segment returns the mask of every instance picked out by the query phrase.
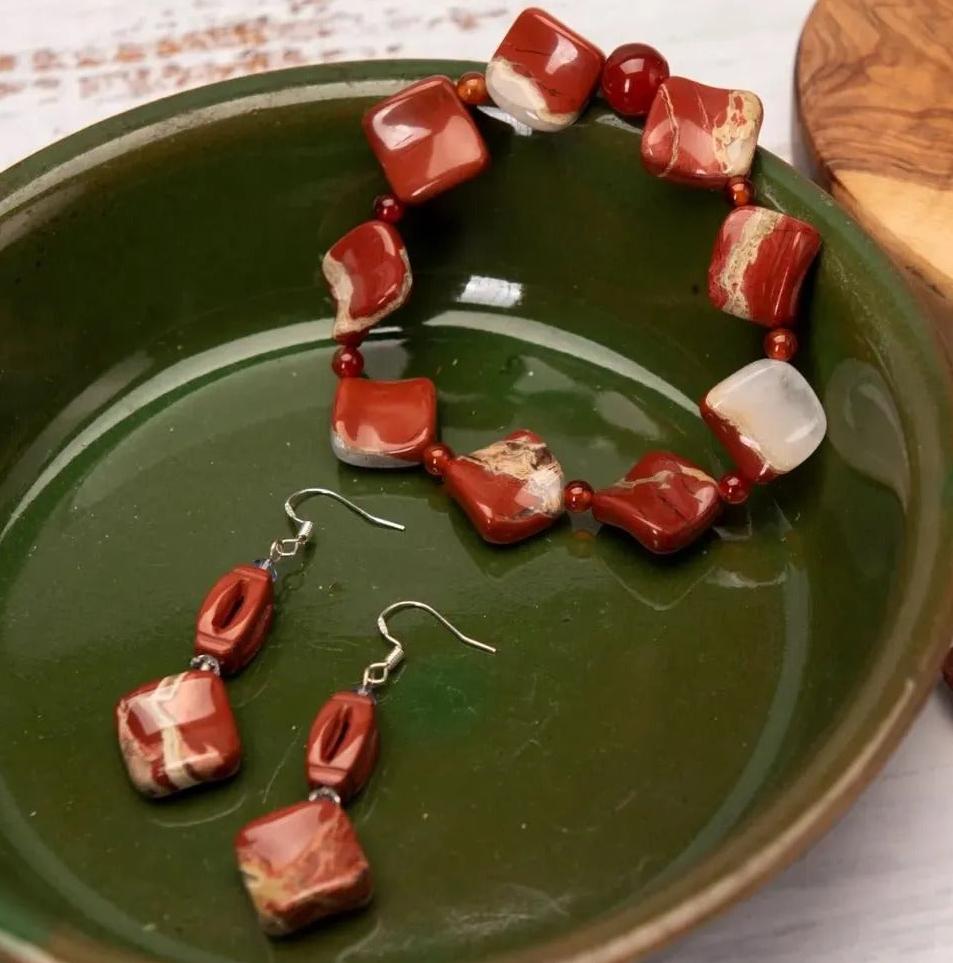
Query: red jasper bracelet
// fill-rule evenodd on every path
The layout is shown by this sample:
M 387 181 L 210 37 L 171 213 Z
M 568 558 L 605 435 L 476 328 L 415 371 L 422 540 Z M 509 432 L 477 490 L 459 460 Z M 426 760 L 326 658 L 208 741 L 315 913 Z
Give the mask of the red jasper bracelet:
M 624 44 L 606 59 L 595 46 L 542 10 L 529 8 L 518 16 L 482 75 L 470 72 L 454 83 L 442 75 L 421 80 L 368 109 L 363 130 L 394 192 L 374 201 L 374 219 L 358 225 L 329 249 L 322 266 L 337 306 L 333 337 L 342 344 L 331 364 L 339 379 L 331 420 L 331 442 L 338 459 L 359 467 L 396 468 L 420 464 L 443 483 L 486 541 L 509 545 L 547 529 L 564 511 L 589 512 L 600 522 L 620 527 L 654 553 L 671 553 L 688 545 L 712 525 L 723 504 L 743 504 L 753 484 L 764 484 L 795 468 L 815 451 L 827 433 L 823 406 L 804 377 L 789 363 L 798 348 L 792 326 L 803 280 L 821 245 L 814 227 L 779 211 L 756 206 L 749 176 L 764 112 L 758 96 L 746 91 L 708 87 L 682 77 L 671 77 L 664 57 L 646 44 Z M 413 282 L 405 245 L 396 227 L 407 209 L 482 173 L 490 162 L 487 148 L 469 110 L 492 103 L 533 131 L 556 132 L 574 123 L 598 86 L 611 107 L 623 117 L 645 117 L 641 146 L 642 165 L 653 175 L 691 187 L 724 190 L 733 207 L 717 234 L 707 278 L 711 303 L 727 313 L 765 326 L 764 358 L 742 368 L 712 388 L 700 404 L 701 415 L 737 466 L 717 481 L 683 456 L 651 450 L 617 483 L 597 491 L 586 481 L 564 482 L 562 467 L 541 438 L 524 429 L 459 458 L 437 440 L 437 393 L 427 377 L 383 382 L 362 378 L 364 363 L 358 347 L 375 323 L 405 304 Z

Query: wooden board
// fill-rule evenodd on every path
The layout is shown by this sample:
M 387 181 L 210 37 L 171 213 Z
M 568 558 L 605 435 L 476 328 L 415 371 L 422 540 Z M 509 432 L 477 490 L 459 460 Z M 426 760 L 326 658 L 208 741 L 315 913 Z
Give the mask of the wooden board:
M 805 144 L 820 180 L 948 310 L 953 309 L 953 0 L 819 0 L 805 25 L 797 57 L 796 98 Z

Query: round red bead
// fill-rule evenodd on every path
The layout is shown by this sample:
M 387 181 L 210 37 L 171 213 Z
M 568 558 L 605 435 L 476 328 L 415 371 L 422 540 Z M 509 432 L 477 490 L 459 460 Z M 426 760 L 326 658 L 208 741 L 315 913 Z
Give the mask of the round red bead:
M 637 117 L 648 113 L 660 85 L 669 75 L 669 67 L 664 57 L 651 46 L 640 43 L 630 43 L 618 47 L 607 59 L 602 73 L 601 87 L 603 95 L 611 107 L 621 115 Z
M 594 494 L 592 486 L 583 480 L 573 480 L 566 484 L 564 491 L 564 499 L 566 510 L 573 512 L 585 512 L 590 508 Z
M 766 333 L 763 344 L 765 354 L 770 360 L 790 361 L 796 353 L 798 345 L 797 338 L 793 331 L 783 328 L 777 328 Z
M 731 505 L 739 505 L 744 503 L 750 495 L 752 484 L 736 472 L 728 472 L 718 480 L 718 492 L 723 501 Z
M 391 194 L 383 194 L 375 198 L 373 209 L 375 218 L 390 224 L 395 224 L 401 220 L 405 212 L 405 206 L 397 197 Z
M 453 451 L 447 446 L 441 443 L 437 443 L 429 446 L 424 450 L 423 457 L 423 463 L 426 470 L 429 474 L 435 477 L 443 477 L 447 467 L 454 456 Z
M 457 82 L 456 86 L 457 94 L 461 101 L 470 106 L 479 106 L 487 103 L 489 99 L 486 82 L 483 74 L 475 72 L 469 72 L 462 75 Z
M 730 179 L 725 189 L 729 200 L 735 208 L 745 206 L 752 204 L 755 198 L 755 191 L 753 183 L 747 178 L 743 176 L 737 176 Z
M 361 352 L 354 347 L 344 346 L 336 351 L 333 357 L 331 366 L 334 373 L 340 378 L 346 378 L 359 377 L 364 369 L 364 360 Z

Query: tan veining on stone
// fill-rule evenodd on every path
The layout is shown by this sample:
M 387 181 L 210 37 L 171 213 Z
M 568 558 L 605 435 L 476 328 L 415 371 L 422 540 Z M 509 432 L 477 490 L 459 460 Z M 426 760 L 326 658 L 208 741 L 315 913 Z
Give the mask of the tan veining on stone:
M 747 268 L 756 261 L 761 244 L 776 228 L 782 216 L 777 212 L 758 207 L 748 218 L 742 227 L 741 236 L 733 245 L 718 276 L 718 283 L 727 297 L 722 310 L 735 316 L 750 319 L 751 315 L 749 305 L 743 289 L 744 278 Z

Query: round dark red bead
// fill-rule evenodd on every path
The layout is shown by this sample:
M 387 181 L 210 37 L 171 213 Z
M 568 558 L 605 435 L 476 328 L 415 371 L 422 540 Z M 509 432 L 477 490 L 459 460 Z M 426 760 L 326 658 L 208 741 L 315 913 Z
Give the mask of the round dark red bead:
M 731 505 L 739 505 L 747 501 L 753 484 L 736 472 L 728 472 L 717 482 L 719 495 L 724 502 Z
M 791 360 L 797 351 L 798 344 L 796 334 L 789 329 L 779 328 L 770 331 L 765 334 L 763 343 L 765 355 L 770 359 L 787 362 Z
M 590 508 L 594 494 L 592 486 L 584 480 L 574 480 L 567 483 L 564 490 L 564 499 L 566 510 L 573 512 L 585 512 Z
M 448 466 L 454 456 L 453 452 L 448 446 L 441 443 L 437 443 L 429 446 L 424 450 L 423 457 L 423 463 L 426 470 L 429 474 L 435 477 L 443 477 Z
M 752 204 L 755 198 L 755 191 L 753 183 L 747 178 L 743 176 L 737 176 L 730 179 L 726 186 L 725 190 L 729 200 L 733 206 L 738 207 L 746 206 Z
M 334 373 L 340 378 L 360 377 L 364 369 L 364 360 L 360 351 L 356 347 L 344 346 L 336 351 L 333 357 L 331 366 Z
M 485 78 L 483 74 L 476 72 L 469 72 L 462 75 L 457 82 L 456 87 L 457 94 L 461 101 L 470 106 L 480 106 L 487 103 L 489 99 Z
M 607 58 L 602 74 L 601 87 L 603 95 L 611 107 L 622 116 L 640 117 L 648 113 L 660 85 L 669 75 L 669 67 L 664 57 L 651 46 L 640 43 L 631 43 L 620 46 Z
M 375 218 L 390 224 L 395 224 L 401 220 L 405 212 L 405 206 L 397 197 L 391 194 L 383 194 L 375 198 L 373 209 Z

